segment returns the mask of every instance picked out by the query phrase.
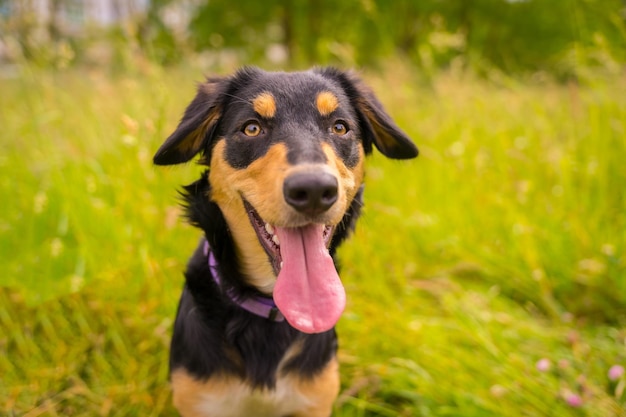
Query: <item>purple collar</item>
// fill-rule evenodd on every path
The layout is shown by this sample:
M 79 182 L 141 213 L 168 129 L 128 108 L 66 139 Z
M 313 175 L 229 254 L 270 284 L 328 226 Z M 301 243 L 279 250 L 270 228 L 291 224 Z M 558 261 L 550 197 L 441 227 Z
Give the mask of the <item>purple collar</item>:
M 269 297 L 257 296 L 252 296 L 243 299 L 235 293 L 234 289 L 232 288 L 227 290 L 227 294 L 231 301 L 243 309 L 256 315 L 267 319 L 271 321 L 279 322 L 284 321 L 284 317 L 277 307 L 273 299 Z M 213 278 L 217 285 L 221 287 L 221 280 L 218 268 L 218 264 L 213 253 L 210 249 L 209 243 L 205 240 L 204 247 L 204 253 L 208 260 L 208 264 Z

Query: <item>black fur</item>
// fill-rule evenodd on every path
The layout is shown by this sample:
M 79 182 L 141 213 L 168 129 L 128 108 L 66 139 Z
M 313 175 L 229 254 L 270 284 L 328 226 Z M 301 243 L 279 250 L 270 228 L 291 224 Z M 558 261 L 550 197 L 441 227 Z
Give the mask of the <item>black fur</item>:
M 216 257 L 220 274 L 229 280 L 222 280 L 222 288 L 218 288 L 212 277 L 207 258 L 203 251 L 203 240 L 199 245 L 187 266 L 185 287 L 179 306 L 171 345 L 170 366 L 171 370 L 182 366 L 190 373 L 201 379 L 207 378 L 218 372 L 232 373 L 250 381 L 253 386 L 273 388 L 275 381 L 275 371 L 287 348 L 299 338 L 304 342 L 303 351 L 285 365 L 284 372 L 296 372 L 305 377 L 312 377 L 332 358 L 337 348 L 337 338 L 334 329 L 324 333 L 308 335 L 295 330 L 286 322 L 272 322 L 252 314 L 234 305 L 225 294 L 231 288 L 243 296 L 260 295 L 255 289 L 247 285 L 237 269 L 233 242 L 229 235 L 226 223 L 218 206 L 205 197 L 211 193 L 206 171 L 201 179 L 185 188 L 183 194 L 187 217 L 192 224 L 202 229 Z M 336 249 L 353 230 L 363 205 L 361 192 L 359 192 L 337 228 L 331 243 L 330 252 L 336 264 Z M 245 358 L 243 365 L 233 360 L 234 356 Z M 230 355 L 227 350 L 234 348 L 238 355 Z
M 305 162 L 326 162 L 326 156 L 321 150 L 321 142 L 328 143 L 349 169 L 360 162 L 360 146 L 368 155 L 374 146 L 387 156 L 402 159 L 417 156 L 417 148 L 394 123 L 371 92 L 353 75 L 334 69 L 319 69 L 303 73 L 268 73 L 252 68 L 246 68 L 229 77 L 209 79 L 198 87 L 197 95 L 187 108 L 178 127 L 155 154 L 154 162 L 160 166 L 190 161 L 197 153 L 202 155 L 200 162 L 208 166 L 214 145 L 219 140 L 226 140 L 225 160 L 233 168 L 244 169 L 279 142 L 287 144 L 287 159 L 290 164 Z M 305 334 L 291 327 L 287 321 L 274 322 L 247 312 L 232 302 L 226 292 L 234 292 L 243 298 L 262 295 L 258 290 L 248 284 L 240 272 L 233 241 L 227 224 L 217 204 L 212 201 L 207 169 L 197 181 L 185 187 L 182 193 L 187 217 L 190 223 L 202 230 L 217 261 L 221 278 L 219 286 L 212 278 L 202 240 L 189 262 L 185 273 L 186 283 L 180 301 L 171 344 L 170 371 L 182 368 L 202 381 L 217 374 L 237 375 L 253 387 L 272 388 L 276 383 L 276 370 L 287 349 L 297 341 L 302 341 L 302 350 L 282 367 L 284 373 L 296 373 L 302 377 L 313 377 L 325 367 L 337 352 L 337 337 L 334 329 L 319 334 Z M 363 204 L 361 187 L 334 232 L 329 251 L 337 267 L 336 250 L 354 229 Z M 266 119 L 257 115 L 251 107 L 251 99 L 268 90 L 281 105 L 274 118 Z M 308 109 L 300 103 L 307 103 L 321 91 L 331 91 L 341 104 L 331 115 L 322 116 L 313 103 Z M 262 141 L 243 136 L 242 128 L 248 120 L 256 120 L 262 128 Z M 349 127 L 349 133 L 342 139 L 329 130 L 339 119 Z
M 231 97 L 227 97 L 224 105 L 228 109 L 217 129 L 217 137 L 225 136 L 231 138 L 227 143 L 226 158 L 230 165 L 236 168 L 243 169 L 266 153 L 269 148 L 279 142 L 288 144 L 288 161 L 293 165 L 303 162 L 326 162 L 326 158 L 319 145 L 322 142 L 330 143 L 348 167 L 353 167 L 358 161 L 358 142 L 333 138 L 329 131 L 335 119 L 345 120 L 350 125 L 355 137 L 360 137 L 359 126 L 356 115 L 339 85 L 332 80 L 316 74 L 290 73 L 260 73 L 249 70 L 244 73 L 246 78 L 254 74 L 255 82 L 237 90 Z M 254 97 L 265 91 L 270 91 L 281 105 L 276 114 L 271 120 L 264 119 L 260 120 L 263 131 L 268 133 L 261 146 L 240 134 L 239 129 L 247 120 L 259 118 L 242 97 Z M 345 104 L 330 116 L 321 116 L 313 104 L 304 110 L 297 103 L 309 101 L 321 91 L 331 91 Z M 235 77 L 238 81 L 239 72 Z M 301 129 L 304 124 L 307 129 Z M 235 85 L 240 86 L 239 80 Z

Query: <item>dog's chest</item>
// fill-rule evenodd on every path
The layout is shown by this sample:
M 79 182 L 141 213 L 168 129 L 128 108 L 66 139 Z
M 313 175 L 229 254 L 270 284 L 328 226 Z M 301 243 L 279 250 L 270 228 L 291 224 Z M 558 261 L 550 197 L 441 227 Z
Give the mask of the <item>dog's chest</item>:
M 317 376 L 304 379 L 294 374 L 279 377 L 274 389 L 265 389 L 253 388 L 243 380 L 234 377 L 217 376 L 204 380 L 198 380 L 181 368 L 171 374 L 174 404 L 183 417 L 241 417 L 246 416 L 269 417 L 279 417 L 291 415 L 304 415 L 314 417 L 326 417 L 330 415 L 333 402 L 339 391 L 339 378 L 337 361 L 333 358 Z
M 272 417 L 290 415 L 311 406 L 311 400 L 304 393 L 300 392 L 292 381 L 283 378 L 277 381 L 275 390 L 261 389 L 252 389 L 242 382 L 236 381 L 226 387 L 223 392 L 207 392 L 201 396 L 197 405 L 199 415 L 231 417 L 246 416 Z

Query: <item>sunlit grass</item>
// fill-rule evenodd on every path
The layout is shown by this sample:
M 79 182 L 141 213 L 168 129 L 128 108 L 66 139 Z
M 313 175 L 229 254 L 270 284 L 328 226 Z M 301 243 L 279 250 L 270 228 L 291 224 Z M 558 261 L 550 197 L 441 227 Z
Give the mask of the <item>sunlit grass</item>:
M 626 363 L 626 233 L 626 82 L 615 79 L 589 87 L 521 84 L 512 81 L 495 84 L 462 77 L 440 76 L 428 87 L 417 78 L 400 70 L 369 75 L 368 79 L 390 112 L 421 148 L 421 157 L 409 162 L 388 161 L 376 154 L 368 163 L 365 212 L 354 237 L 341 251 L 342 277 L 348 291 L 348 309 L 339 324 L 343 385 L 336 416 L 410 415 L 516 416 L 573 415 L 608 416 L 625 414 L 624 381 L 608 381 L 607 372 L 612 365 Z M 112 77 L 99 72 L 31 73 L 0 81 L 0 188 L 5 201 L 0 206 L 0 253 L 3 270 L 0 294 L 0 414 L 53 415 L 172 415 L 167 384 L 167 347 L 185 263 L 200 234 L 180 220 L 176 188 L 195 179 L 201 168 L 191 165 L 163 169 L 151 166 L 151 155 L 174 127 L 203 74 L 198 70 L 148 68 L 140 74 Z M 570 393 L 583 399 L 580 408 L 567 403 Z M 549 359 L 549 370 L 537 370 L 536 362 Z

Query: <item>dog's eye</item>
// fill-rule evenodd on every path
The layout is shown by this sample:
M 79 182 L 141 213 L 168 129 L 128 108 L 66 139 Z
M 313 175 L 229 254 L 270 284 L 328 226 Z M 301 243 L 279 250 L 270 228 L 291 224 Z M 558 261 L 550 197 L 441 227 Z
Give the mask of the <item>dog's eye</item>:
M 259 135 L 262 131 L 261 126 L 256 122 L 249 122 L 244 126 L 243 131 L 244 134 L 249 137 L 255 137 Z
M 345 135 L 349 130 L 348 126 L 343 122 L 337 122 L 333 125 L 332 129 L 332 133 L 341 136 Z

